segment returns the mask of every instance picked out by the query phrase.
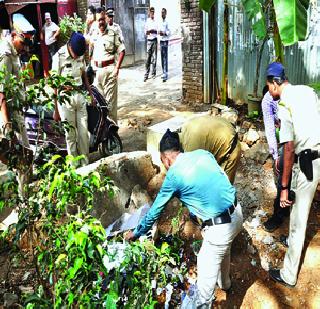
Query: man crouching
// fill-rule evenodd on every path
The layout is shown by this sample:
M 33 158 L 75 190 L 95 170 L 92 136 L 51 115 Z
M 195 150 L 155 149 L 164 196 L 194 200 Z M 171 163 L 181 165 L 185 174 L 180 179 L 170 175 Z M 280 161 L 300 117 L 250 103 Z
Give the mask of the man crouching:
M 243 221 L 241 206 L 236 204 L 236 193 L 227 176 L 210 152 L 203 150 L 197 150 L 185 153 L 181 152 L 178 134 L 167 130 L 160 142 L 161 161 L 168 171 L 162 186 L 151 208 L 134 231 L 129 232 L 124 236 L 128 240 L 134 240 L 146 233 L 160 216 L 166 205 L 172 197 L 177 197 L 190 210 L 190 215 L 196 218 L 202 230 L 203 243 L 197 258 L 198 281 L 197 286 L 198 293 L 196 303 L 197 308 L 210 308 L 214 297 L 214 288 L 217 283 L 221 289 L 227 290 L 231 287 L 230 274 L 230 251 L 232 242 L 241 229 Z

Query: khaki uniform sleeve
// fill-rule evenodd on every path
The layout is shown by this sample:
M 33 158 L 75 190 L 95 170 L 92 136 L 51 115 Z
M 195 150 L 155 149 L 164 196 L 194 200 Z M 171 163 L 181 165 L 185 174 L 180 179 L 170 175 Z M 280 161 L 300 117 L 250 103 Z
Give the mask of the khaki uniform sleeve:
M 280 120 L 280 133 L 279 135 L 280 139 L 280 143 L 285 143 L 290 141 L 294 141 L 294 129 L 292 119 L 291 111 L 289 106 L 288 106 L 283 102 L 279 102 L 278 105 L 278 116 Z
M 5 71 L 10 72 L 11 68 L 10 67 L 10 60 L 9 56 L 4 53 L 3 53 L 1 54 L 0 55 L 0 69 L 1 71 Z M 1 80 L 0 83 L 0 92 L 4 93 L 4 88 L 5 86 L 3 82 Z
M 119 32 L 115 32 L 115 44 L 117 52 L 118 53 L 119 53 L 125 50 L 125 46 L 123 40 L 122 40 Z

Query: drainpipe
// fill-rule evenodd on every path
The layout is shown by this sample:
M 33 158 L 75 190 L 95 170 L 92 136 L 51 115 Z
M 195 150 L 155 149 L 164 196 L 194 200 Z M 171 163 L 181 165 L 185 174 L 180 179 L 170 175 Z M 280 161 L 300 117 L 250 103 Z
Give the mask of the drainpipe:
M 210 103 L 210 58 L 209 37 L 209 13 L 203 11 L 203 97 L 204 103 Z

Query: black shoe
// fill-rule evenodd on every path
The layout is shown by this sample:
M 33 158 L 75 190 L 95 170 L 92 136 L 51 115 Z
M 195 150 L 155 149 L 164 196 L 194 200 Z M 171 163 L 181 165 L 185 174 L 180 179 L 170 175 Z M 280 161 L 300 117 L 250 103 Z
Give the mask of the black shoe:
M 148 79 L 148 77 L 145 77 L 144 80 L 145 83 Z
M 274 280 L 274 281 L 279 283 L 287 287 L 292 288 L 296 285 L 293 285 L 289 284 L 283 280 L 280 274 L 280 270 L 278 269 L 270 269 L 269 272 L 269 274 L 272 280 Z
M 166 82 L 166 79 L 163 79 L 163 82 Z
M 268 232 L 272 232 L 279 228 L 283 221 L 283 220 L 277 217 L 273 216 L 271 216 L 263 225 L 264 229 Z
M 156 75 L 152 75 L 152 78 L 155 79 L 156 77 Z
M 284 247 L 288 248 L 289 246 L 288 240 L 288 236 L 284 235 L 280 235 L 279 241 Z

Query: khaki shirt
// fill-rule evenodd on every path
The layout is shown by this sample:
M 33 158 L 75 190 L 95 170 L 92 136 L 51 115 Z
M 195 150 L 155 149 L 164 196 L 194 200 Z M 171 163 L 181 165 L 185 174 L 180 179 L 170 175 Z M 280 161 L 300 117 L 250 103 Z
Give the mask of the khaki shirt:
M 16 50 L 11 42 L 5 39 L 1 39 L 0 42 L 0 70 L 4 70 L 6 68 L 7 72 L 18 77 L 19 73 L 21 69 L 21 65 L 19 56 Z M 2 85 L 0 80 L 0 92 L 4 92 L 4 85 Z
M 207 115 L 209 116 L 201 116 L 190 120 L 183 125 L 181 132 L 180 138 L 181 144 L 183 148 L 186 152 L 192 151 L 198 149 L 203 149 L 208 151 L 212 153 L 219 165 L 221 162 L 228 153 L 231 147 L 234 137 L 236 133 L 235 129 L 232 124 L 225 119 Z
M 84 57 L 82 56 L 75 59 L 72 58 L 69 52 L 66 43 L 66 45 L 62 46 L 58 51 L 53 57 L 52 68 L 52 70 L 65 77 L 70 76 L 74 77 L 74 81 L 77 86 L 81 86 L 83 84 L 82 79 L 82 74 L 85 69 L 85 64 Z
M 288 84 L 283 89 L 278 107 L 278 116 L 280 120 L 280 143 L 292 141 L 294 142 L 295 152 L 297 154 L 306 149 L 320 149 L 320 106 L 318 98 L 313 89 L 307 86 L 301 85 L 292 85 Z
M 114 30 L 109 28 L 109 26 L 107 26 L 106 30 L 102 33 L 100 32 L 95 43 L 94 44 L 93 55 L 92 57 L 93 61 L 107 61 L 114 60 L 115 58 L 115 54 L 121 52 L 125 50 L 125 47 L 123 41 L 122 41 L 118 32 Z
M 118 33 L 120 38 L 123 43 L 124 41 L 124 39 L 122 31 L 120 25 L 116 23 L 112 23 L 114 24 L 111 26 L 109 25 L 108 27 Z

